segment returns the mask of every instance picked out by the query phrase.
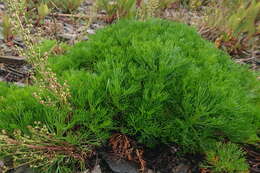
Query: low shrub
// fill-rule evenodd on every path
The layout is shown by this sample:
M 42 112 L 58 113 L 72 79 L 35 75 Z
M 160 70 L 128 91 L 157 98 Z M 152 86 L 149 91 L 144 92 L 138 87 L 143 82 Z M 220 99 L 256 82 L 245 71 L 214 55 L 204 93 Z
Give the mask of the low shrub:
M 6 129 L 10 132 L 17 128 L 26 133 L 26 126 L 31 124 L 35 121 L 42 121 L 51 130 L 55 131 L 58 137 L 69 143 L 76 144 L 82 141 L 88 141 L 94 145 L 104 142 L 110 135 L 112 131 L 118 131 L 136 138 L 140 142 L 151 147 L 155 146 L 160 143 L 175 143 L 181 146 L 184 152 L 196 152 L 205 151 L 217 141 L 228 140 L 232 142 L 247 143 L 252 143 L 259 139 L 257 135 L 260 127 L 259 94 L 259 82 L 254 74 L 245 67 L 234 63 L 227 54 L 217 49 L 211 44 L 200 37 L 195 30 L 183 24 L 154 19 L 145 22 L 124 20 L 99 31 L 95 35 L 91 36 L 89 41 L 80 43 L 73 47 L 64 56 L 54 57 L 49 60 L 49 66 L 57 74 L 59 81 L 67 81 L 70 87 L 71 96 L 69 101 L 73 110 L 64 110 L 60 107 L 50 107 L 40 104 L 30 95 L 39 88 L 34 87 L 18 88 L 1 86 L 0 119 L 0 129 Z
M 216 143 L 214 147 L 206 153 L 207 157 L 207 160 L 209 165 L 205 166 L 206 167 L 211 168 L 212 172 L 217 173 L 244 173 L 248 172 L 248 163 L 247 165 L 246 160 L 244 157 L 245 153 L 244 152 L 240 147 L 235 144 L 229 143 L 226 144 L 222 143 Z
M 101 138 L 105 138 L 101 130 L 96 136 L 93 136 L 93 132 L 82 129 L 83 127 L 77 131 L 71 132 L 75 122 L 81 122 L 80 116 L 83 114 L 79 110 L 75 111 L 74 119 L 70 122 L 68 120 L 69 111 L 56 107 L 52 107 L 39 103 L 38 100 L 32 95 L 39 89 L 36 87 L 31 87 L 21 88 L 0 83 L 0 159 L 5 161 L 12 157 L 12 164 L 5 165 L 4 170 L 5 171 L 25 165 L 29 164 L 33 168 L 37 168 L 44 172 L 49 173 L 57 172 L 58 173 L 70 173 L 85 169 L 85 160 L 92 155 L 92 147 L 100 145 Z M 50 96 L 48 90 L 44 93 L 46 97 Z M 99 127 L 93 127 L 94 130 Z
M 106 112 L 104 117 L 113 119 L 116 127 L 123 132 L 135 136 L 141 141 L 147 144 L 153 144 L 160 141 L 177 143 L 190 150 L 195 151 L 209 141 L 216 139 L 227 138 L 235 142 L 243 142 L 248 141 L 256 137 L 259 121 L 259 109 L 256 105 L 259 89 L 259 85 L 254 75 L 246 68 L 232 62 L 227 54 L 218 50 L 211 44 L 201 39 L 193 29 L 181 24 L 157 20 L 153 20 L 146 22 L 124 21 L 100 31 L 87 42 L 82 43 L 76 46 L 64 57 L 56 58 L 52 68 L 63 78 L 67 78 L 73 91 L 74 105 L 83 108 L 89 114 L 93 111 L 102 110 Z

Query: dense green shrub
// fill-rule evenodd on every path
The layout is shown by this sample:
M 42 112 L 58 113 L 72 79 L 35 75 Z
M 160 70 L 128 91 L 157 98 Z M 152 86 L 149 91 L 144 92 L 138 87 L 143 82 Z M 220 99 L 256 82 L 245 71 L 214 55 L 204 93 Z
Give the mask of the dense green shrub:
M 53 67 L 56 72 L 70 81 L 74 97 L 72 101 L 76 107 L 83 108 L 88 115 L 105 117 L 112 120 L 115 127 L 125 133 L 137 136 L 139 140 L 147 144 L 152 144 L 156 141 L 175 142 L 192 150 L 196 149 L 213 139 L 227 138 L 235 142 L 244 142 L 255 138 L 259 121 L 259 109 L 256 105 L 258 94 L 258 85 L 254 75 L 245 68 L 233 63 L 227 55 L 213 47 L 210 43 L 201 39 L 193 29 L 181 24 L 158 20 L 152 20 L 147 22 L 124 21 L 100 31 L 87 42 L 75 46 L 68 55 L 56 59 Z M 102 110 L 101 114 L 95 112 Z
M 215 144 L 213 148 L 206 152 L 206 159 L 208 163 L 205 163 L 207 164 L 203 166 L 209 168 L 215 173 L 244 173 L 248 172 L 248 163 L 247 165 L 246 160 L 244 157 L 245 153 L 240 147 L 235 144 L 229 143 L 219 143 L 219 142 Z
M 4 129 L 10 131 L 16 129 L 20 129 L 26 133 L 27 125 L 32 125 L 36 121 L 40 121 L 48 124 L 48 126 L 53 128 L 56 126 L 65 126 L 64 121 L 60 120 L 67 115 L 63 111 L 56 108 L 50 107 L 45 106 L 39 103 L 38 103 L 37 99 L 33 97 L 33 93 L 38 91 L 35 87 L 31 87 L 21 88 L 13 86 L 9 86 L 5 84 L 0 84 L 0 124 L 0 129 Z
M 260 113 L 259 106 L 259 84 L 254 74 L 245 67 L 233 63 L 229 56 L 201 38 L 194 30 L 185 25 L 162 20 L 151 20 L 146 22 L 130 21 L 121 21 L 97 32 L 89 41 L 80 43 L 71 49 L 65 56 L 50 58 L 50 66 L 58 75 L 60 80 L 67 80 L 71 88 L 71 102 L 73 109 L 70 115 L 70 122 L 66 121 L 68 112 L 55 108 L 51 108 L 38 104 L 30 94 L 38 89 L 32 87 L 20 89 L 1 87 L 0 93 L 2 97 L 0 105 L 0 129 L 7 129 L 22 128 L 36 120 L 43 120 L 51 129 L 59 130 L 61 135 L 75 133 L 80 136 L 80 140 L 85 139 L 99 141 L 103 141 L 109 137 L 111 131 L 119 131 L 135 137 L 142 143 L 152 146 L 160 142 L 169 143 L 177 143 L 187 151 L 198 152 L 211 143 L 223 139 L 227 139 L 233 142 L 252 142 L 257 139 L 257 135 L 259 128 Z
M 0 129 L 4 129 L 10 132 L 15 129 L 19 129 L 26 133 L 28 132 L 27 125 L 34 125 L 36 121 L 42 122 L 47 125 L 50 130 L 55 133 L 57 138 L 61 138 L 68 142 L 72 144 L 77 144 L 89 140 L 95 143 L 103 139 L 108 137 L 108 134 L 103 135 L 102 130 L 98 129 L 102 125 L 95 127 L 94 123 L 100 120 L 96 119 L 90 119 L 82 118 L 84 114 L 83 110 L 78 109 L 73 112 L 73 118 L 70 122 L 66 120 L 69 114 L 68 109 L 64 110 L 57 107 L 52 107 L 41 104 L 38 101 L 33 95 L 34 92 L 38 92 L 36 87 L 19 88 L 19 87 L 5 85 L 0 83 Z M 72 128 L 77 125 L 79 125 L 84 120 L 83 124 L 87 124 L 87 128 L 91 128 L 91 131 L 84 131 L 84 127 L 82 130 L 82 134 L 81 131 L 75 133 L 78 135 L 72 134 L 64 137 L 64 134 L 69 132 L 68 131 Z M 46 90 L 46 96 L 48 93 Z M 105 119 L 101 120 L 105 122 Z M 84 141 L 78 141 L 79 139 Z M 94 137 L 91 135 L 95 134 Z

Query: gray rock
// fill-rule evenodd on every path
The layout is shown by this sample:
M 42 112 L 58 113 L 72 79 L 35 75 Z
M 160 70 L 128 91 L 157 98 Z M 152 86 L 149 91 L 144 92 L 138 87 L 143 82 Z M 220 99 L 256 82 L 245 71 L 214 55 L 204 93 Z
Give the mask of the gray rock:
M 148 168 L 147 173 L 157 173 L 151 169 L 149 169 Z
M 23 83 L 19 82 L 15 82 L 14 84 L 19 87 L 24 87 L 27 86 Z
M 5 79 L 4 78 L 0 76 L 0 82 L 5 82 Z M 2 167 L 1 164 L 3 164 L 2 160 L 1 162 L 0 160 L 0 167 Z
M 74 34 L 65 33 L 63 34 L 59 34 L 59 36 L 60 38 L 65 40 L 66 41 L 75 40 L 77 36 L 78 35 Z
M 93 173 L 88 170 L 86 170 L 82 172 L 77 172 L 80 173 Z
M 72 25 L 65 23 L 64 24 L 64 32 L 69 33 L 75 32 L 74 31 L 74 27 Z
M 82 39 L 82 41 L 86 41 L 89 40 L 88 36 L 84 36 Z
M 260 64 L 260 57 L 258 58 L 256 58 L 255 61 L 256 63 Z
M 93 173 L 102 173 L 100 166 L 101 165 L 96 165 L 92 171 L 90 172 Z
M 4 165 L 4 163 L 1 159 L 0 161 L 0 167 L 3 167 Z
M 191 171 L 190 166 L 182 164 L 179 165 L 173 168 L 172 173 L 191 173 Z
M 91 29 L 87 29 L 87 33 L 90 34 L 95 34 L 95 30 Z
M 4 162 L 0 160 L 0 173 L 4 172 L 3 171 L 2 169 L 4 166 Z M 0 80 L 1 82 L 1 78 L 0 76 Z
M 124 160 L 125 159 L 118 159 L 117 157 L 110 154 L 105 153 L 104 155 L 103 153 L 103 157 L 106 162 L 110 168 L 110 169 L 116 173 L 139 173 L 138 165 L 133 162 Z
M 106 23 L 97 22 L 90 25 L 91 30 L 92 29 L 97 30 L 97 29 L 104 28 L 105 24 Z
M 5 7 L 3 3 L 1 1 L 0 3 L 0 10 L 4 11 Z
M 32 169 L 27 166 L 22 166 L 12 171 L 9 172 L 11 173 L 35 173 Z

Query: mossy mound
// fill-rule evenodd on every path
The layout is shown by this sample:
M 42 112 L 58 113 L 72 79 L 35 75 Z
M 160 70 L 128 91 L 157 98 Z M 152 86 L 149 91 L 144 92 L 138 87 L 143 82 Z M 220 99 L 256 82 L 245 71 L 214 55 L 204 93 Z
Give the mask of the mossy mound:
M 0 92 L 2 96 L 0 106 L 0 128 L 11 130 L 14 123 L 16 128 L 22 128 L 36 120 L 43 120 L 52 129 L 56 129 L 63 138 L 66 131 L 77 134 L 82 139 L 100 141 L 106 140 L 112 131 L 119 131 L 134 137 L 146 145 L 153 146 L 159 143 L 176 143 L 188 151 L 196 152 L 202 150 L 213 142 L 227 139 L 231 141 L 240 143 L 251 142 L 257 138 L 260 123 L 259 92 L 259 84 L 254 74 L 245 67 L 233 63 L 229 56 L 201 38 L 195 30 L 185 25 L 163 20 L 150 20 L 145 22 L 133 21 L 121 21 L 97 32 L 89 41 L 80 43 L 73 47 L 66 55 L 50 59 L 50 66 L 58 75 L 61 80 L 67 80 L 71 88 L 72 97 L 70 101 L 73 107 L 70 122 L 64 122 L 67 116 L 66 112 L 58 108 L 51 110 L 45 106 L 40 105 L 28 94 L 22 94 L 24 90 L 30 93 L 30 89 L 14 89 L 19 91 L 8 90 L 3 86 Z M 77 132 L 72 130 L 77 126 Z M 16 101 L 10 101 L 16 97 Z

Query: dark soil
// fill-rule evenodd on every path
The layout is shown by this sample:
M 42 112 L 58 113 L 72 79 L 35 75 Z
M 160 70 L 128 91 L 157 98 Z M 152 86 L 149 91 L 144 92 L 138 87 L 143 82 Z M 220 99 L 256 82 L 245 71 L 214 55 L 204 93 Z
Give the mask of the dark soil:
M 160 145 L 160 146 L 153 148 L 155 149 L 147 148 L 144 149 L 144 154 L 143 158 L 146 163 L 146 172 L 151 173 L 206 173 L 206 172 L 210 173 L 210 170 L 203 170 L 199 168 L 200 163 L 203 162 L 204 156 L 200 154 L 191 154 L 181 155 L 179 146 L 174 145 Z M 122 158 L 118 155 L 114 153 L 112 149 L 108 145 L 97 150 L 96 154 L 92 160 L 92 168 L 95 166 L 94 163 L 100 165 L 102 173 L 117 173 L 114 169 L 120 170 L 122 171 L 118 173 L 130 173 L 131 173 L 129 165 L 132 165 L 133 169 L 136 169 L 136 166 L 141 165 L 137 162 L 128 160 Z M 260 147 L 249 145 L 244 147 L 245 151 L 246 151 L 247 155 L 248 162 L 250 166 L 250 173 L 260 173 Z M 118 169 L 118 165 L 111 168 L 111 162 L 118 162 L 118 160 L 124 160 L 119 162 L 119 169 Z M 124 171 L 124 167 L 128 167 L 128 171 Z M 138 148 L 144 148 L 141 144 Z M 120 163 L 122 168 L 120 169 Z
M 147 149 L 147 151 L 145 151 L 145 159 L 147 163 L 147 167 L 151 168 L 150 169 L 159 171 L 162 173 L 168 173 L 172 172 L 175 173 L 187 172 L 191 173 L 195 173 L 199 172 L 199 163 L 203 160 L 203 156 L 199 154 L 187 154 L 183 156 L 181 156 L 180 152 L 180 148 L 176 146 L 169 146 L 163 145 L 159 147 L 157 147 L 154 149 Z
M 250 172 L 253 173 L 260 173 L 260 144 L 257 146 L 250 145 L 246 146 L 245 145 L 245 150 L 247 154 L 247 156 L 248 162 L 251 168 L 250 167 Z
M 98 148 L 95 155 L 93 157 L 91 162 L 100 165 L 102 173 L 135 173 L 142 172 L 142 167 L 141 162 L 145 163 L 145 167 L 144 172 L 153 173 L 196 173 L 201 172 L 199 168 L 199 164 L 203 161 L 203 156 L 199 154 L 191 154 L 181 155 L 181 148 L 176 145 L 161 145 L 154 148 L 148 148 L 127 137 L 127 141 L 129 141 L 130 146 L 122 148 L 122 147 L 118 145 L 115 152 L 115 148 L 111 147 L 111 139 L 110 142 L 101 148 Z M 141 155 L 141 160 L 136 159 L 134 151 L 139 148 L 139 151 L 143 151 L 143 155 Z M 121 145 L 126 146 L 126 142 L 121 141 L 116 144 L 123 144 Z M 127 157 L 123 154 L 130 153 L 132 157 Z M 96 166 L 91 165 L 92 168 Z

